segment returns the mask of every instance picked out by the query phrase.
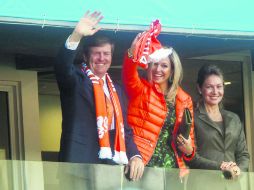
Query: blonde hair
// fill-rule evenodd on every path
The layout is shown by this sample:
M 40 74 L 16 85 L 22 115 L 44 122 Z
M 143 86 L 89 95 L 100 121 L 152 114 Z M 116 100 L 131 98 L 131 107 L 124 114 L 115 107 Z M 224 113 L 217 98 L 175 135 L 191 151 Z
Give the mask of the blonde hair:
M 172 103 L 174 103 L 177 92 L 177 90 L 182 80 L 183 76 L 183 74 L 181 62 L 179 57 L 176 51 L 171 47 L 167 47 L 163 46 L 164 49 L 171 49 L 172 51 L 173 52 L 168 55 L 169 61 L 170 59 L 171 74 L 168 80 L 168 83 L 169 89 L 167 89 L 166 100 Z M 147 75 L 147 77 L 148 81 L 152 82 L 151 75 L 151 71 L 148 70 Z M 150 70 L 151 68 L 154 63 L 152 62 L 150 62 L 149 67 Z
M 166 97 L 167 101 L 171 102 L 175 102 L 175 98 L 177 93 L 177 90 L 181 82 L 183 77 L 183 73 L 182 66 L 180 59 L 176 51 L 172 48 L 172 53 L 168 56 L 170 60 L 170 62 L 171 68 L 173 72 L 170 78 L 172 81 L 169 87 L 169 90 Z M 169 47 L 162 47 L 166 49 Z

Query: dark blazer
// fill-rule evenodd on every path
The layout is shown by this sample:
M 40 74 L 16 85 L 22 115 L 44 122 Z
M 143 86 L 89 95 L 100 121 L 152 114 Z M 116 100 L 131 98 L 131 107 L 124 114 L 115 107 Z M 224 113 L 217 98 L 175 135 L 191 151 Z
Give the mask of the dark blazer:
M 202 105 L 194 112 L 195 134 L 197 149 L 197 153 L 195 158 L 190 164 L 190 168 L 211 169 L 220 170 L 220 165 L 222 161 L 231 161 L 236 162 L 242 171 L 247 171 L 249 163 L 249 154 L 247 150 L 247 147 L 245 138 L 244 129 L 238 116 L 232 112 L 222 109 L 220 110 L 223 118 L 223 122 L 225 130 L 225 139 L 221 130 L 208 116 L 204 105 Z
M 105 163 L 100 159 L 98 158 L 99 146 L 97 130 L 93 86 L 89 78 L 82 73 L 79 67 L 73 64 L 77 51 L 69 50 L 64 47 L 60 50 L 55 67 L 55 72 L 60 92 L 62 115 L 62 131 L 60 148 L 59 159 L 60 161 L 82 163 Z M 129 158 L 135 155 L 139 155 L 137 148 L 132 139 L 132 131 L 127 124 L 126 115 L 125 96 L 120 86 L 114 83 L 120 102 L 123 111 L 123 115 L 125 130 L 125 138 L 127 154 L 128 158 Z M 110 141 L 114 143 L 114 135 L 111 135 Z

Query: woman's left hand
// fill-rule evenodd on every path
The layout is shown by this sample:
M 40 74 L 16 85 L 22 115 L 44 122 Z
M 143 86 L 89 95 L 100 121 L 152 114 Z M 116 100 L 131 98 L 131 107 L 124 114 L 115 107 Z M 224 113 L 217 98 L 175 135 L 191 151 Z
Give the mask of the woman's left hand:
M 192 141 L 190 137 L 190 135 L 188 139 L 186 139 L 180 134 L 179 134 L 176 139 L 176 142 L 180 151 L 181 151 L 186 155 L 191 155 L 193 151 L 193 148 L 191 143 Z
M 229 171 L 231 173 L 232 177 L 232 179 L 235 179 L 240 175 L 241 171 L 240 169 L 235 162 L 229 161 L 231 162 L 223 162 L 225 161 L 222 162 L 220 167 L 222 171 Z

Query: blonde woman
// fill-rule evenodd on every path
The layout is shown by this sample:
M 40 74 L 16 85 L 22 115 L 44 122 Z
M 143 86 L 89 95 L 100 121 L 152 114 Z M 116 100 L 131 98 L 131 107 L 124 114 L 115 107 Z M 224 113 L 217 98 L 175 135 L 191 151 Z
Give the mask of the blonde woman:
M 128 112 L 128 124 L 132 127 L 134 135 L 134 140 L 142 157 L 142 159 L 145 165 L 153 167 L 180 168 L 186 168 L 185 162 L 191 161 L 195 154 L 194 141 L 194 126 L 192 121 L 189 139 L 185 139 L 181 134 L 179 136 L 177 133 L 179 126 L 182 120 L 183 113 L 185 108 L 188 108 L 193 116 L 193 104 L 190 96 L 179 87 L 182 77 L 182 68 L 180 60 L 175 50 L 170 47 L 165 47 L 159 50 L 162 55 L 159 60 L 150 61 L 147 71 L 147 79 L 141 78 L 140 77 L 137 70 L 138 66 L 133 60 L 132 54 L 135 46 L 141 35 L 139 34 L 134 40 L 125 57 L 123 68 L 123 82 L 129 99 Z M 185 170 L 181 170 L 180 176 L 183 176 Z

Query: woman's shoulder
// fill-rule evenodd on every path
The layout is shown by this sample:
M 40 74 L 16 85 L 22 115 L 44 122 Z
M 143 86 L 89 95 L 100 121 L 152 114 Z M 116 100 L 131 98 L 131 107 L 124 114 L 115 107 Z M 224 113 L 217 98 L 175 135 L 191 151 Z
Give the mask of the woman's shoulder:
M 191 96 L 180 87 L 179 86 L 177 90 L 176 99 L 177 99 L 181 101 L 189 101 L 187 100 L 191 101 Z
M 223 109 L 221 109 L 221 112 L 224 117 L 230 117 L 237 120 L 240 120 L 239 116 L 235 113 L 231 111 Z

